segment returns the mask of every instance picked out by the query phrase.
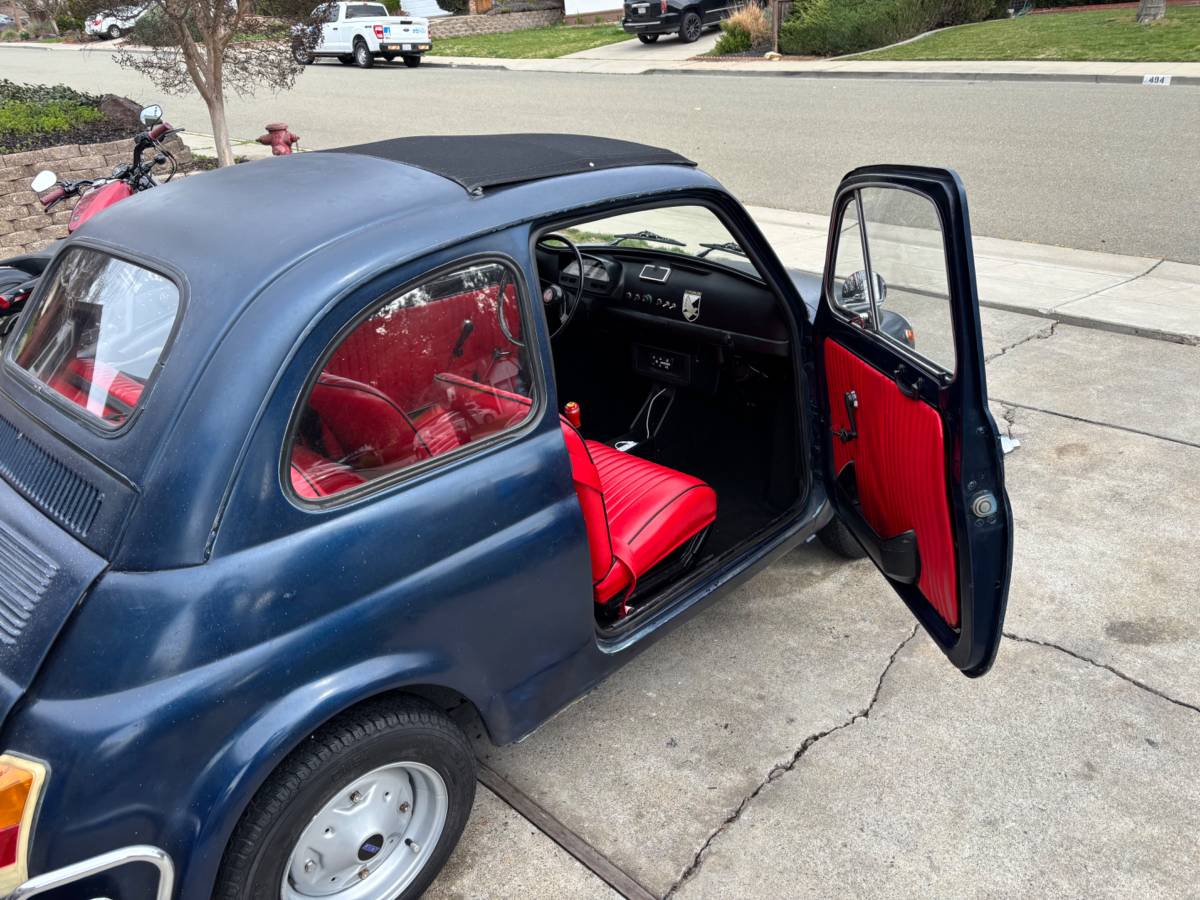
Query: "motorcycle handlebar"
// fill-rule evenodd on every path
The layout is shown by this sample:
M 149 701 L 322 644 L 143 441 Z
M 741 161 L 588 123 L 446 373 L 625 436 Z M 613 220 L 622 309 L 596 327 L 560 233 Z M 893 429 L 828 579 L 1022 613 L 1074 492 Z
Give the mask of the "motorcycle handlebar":
M 48 208 L 55 203 L 63 199 L 67 196 L 67 191 L 63 186 L 59 185 L 39 197 L 40 201 L 44 207 Z

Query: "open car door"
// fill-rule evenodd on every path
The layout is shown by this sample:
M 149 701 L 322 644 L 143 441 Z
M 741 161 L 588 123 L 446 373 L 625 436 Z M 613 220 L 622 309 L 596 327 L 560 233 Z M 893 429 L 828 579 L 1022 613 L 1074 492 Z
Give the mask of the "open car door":
M 1003 460 L 998 431 L 987 406 L 984 361 L 967 202 L 961 179 L 946 169 L 877 165 L 854 170 L 841 181 L 833 208 L 822 297 L 815 325 L 815 354 L 823 415 L 825 476 L 834 508 L 900 597 L 955 666 L 971 677 L 985 674 L 993 661 L 1001 635 L 1011 567 L 1012 518 L 1003 478 Z

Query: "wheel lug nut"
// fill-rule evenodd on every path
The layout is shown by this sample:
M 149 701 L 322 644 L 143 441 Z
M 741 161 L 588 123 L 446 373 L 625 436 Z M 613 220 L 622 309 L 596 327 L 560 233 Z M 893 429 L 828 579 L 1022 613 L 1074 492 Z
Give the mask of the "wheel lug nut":
M 402 802 L 399 806 L 399 811 L 402 813 L 407 813 L 410 807 L 407 802 Z
M 355 791 L 351 793 L 350 798 L 351 802 L 356 804 L 362 801 L 362 795 L 359 791 Z
M 316 866 L 316 862 L 311 859 L 307 859 L 304 864 L 303 869 L 306 874 L 311 874 L 315 870 Z
M 370 872 L 368 868 L 362 868 L 358 873 L 358 877 L 361 881 L 365 879 L 369 876 Z

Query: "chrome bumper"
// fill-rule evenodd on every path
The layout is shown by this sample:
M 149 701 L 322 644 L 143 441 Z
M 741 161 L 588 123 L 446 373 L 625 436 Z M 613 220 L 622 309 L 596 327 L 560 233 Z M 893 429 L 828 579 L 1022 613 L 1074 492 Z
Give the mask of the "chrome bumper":
M 112 851 L 30 878 L 13 890 L 3 900 L 22 900 L 128 864 L 145 863 L 152 865 L 158 870 L 158 882 L 154 900 L 170 900 L 173 891 L 174 867 L 170 858 L 162 849 L 147 845 L 135 845 Z

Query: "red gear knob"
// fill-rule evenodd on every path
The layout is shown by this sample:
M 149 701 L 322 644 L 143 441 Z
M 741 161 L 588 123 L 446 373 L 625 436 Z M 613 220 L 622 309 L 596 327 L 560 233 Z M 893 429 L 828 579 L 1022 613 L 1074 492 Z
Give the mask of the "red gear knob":
M 570 424 L 578 430 L 581 426 L 581 409 L 578 403 L 574 401 L 567 402 L 563 409 L 563 414 Z

